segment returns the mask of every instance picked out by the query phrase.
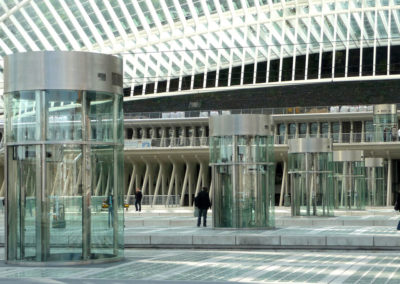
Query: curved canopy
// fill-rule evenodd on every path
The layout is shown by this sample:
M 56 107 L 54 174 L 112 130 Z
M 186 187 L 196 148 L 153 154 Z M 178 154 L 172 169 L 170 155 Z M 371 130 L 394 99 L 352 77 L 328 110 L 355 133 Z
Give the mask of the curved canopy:
M 275 59 L 334 50 L 344 50 L 356 47 L 386 46 L 396 44 L 400 35 L 400 0 L 235 0 L 42 0 L 0 0 L 0 55 L 33 50 L 75 50 L 103 52 L 122 56 L 124 60 L 124 86 L 129 87 L 207 72 Z

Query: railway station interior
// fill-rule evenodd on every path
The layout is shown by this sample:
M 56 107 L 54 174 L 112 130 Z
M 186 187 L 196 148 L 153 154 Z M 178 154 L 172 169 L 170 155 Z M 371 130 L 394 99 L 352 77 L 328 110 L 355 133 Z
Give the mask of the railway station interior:
M 397 228 L 400 216 L 394 209 L 400 188 L 400 0 L 395 0 L 112 0 L 0 0 L 0 201 L 0 283 L 53 280 L 65 283 L 106 281 L 147 283 L 179 280 L 183 283 L 288 283 L 397 283 L 400 278 L 400 232 Z M 207 218 L 207 227 L 196 227 L 195 198 L 203 188 L 207 189 L 212 205 Z M 141 212 L 135 209 L 135 194 L 139 188 L 143 195 Z

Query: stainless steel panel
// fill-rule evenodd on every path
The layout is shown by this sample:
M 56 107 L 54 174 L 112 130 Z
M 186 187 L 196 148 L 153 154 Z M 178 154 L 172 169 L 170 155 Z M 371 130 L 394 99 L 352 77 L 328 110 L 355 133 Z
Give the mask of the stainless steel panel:
M 262 136 L 273 135 L 271 121 L 271 117 L 267 115 L 251 114 L 240 114 L 236 115 L 228 115 L 216 116 L 210 117 L 210 136 L 221 136 L 244 135 L 258 135 Z
M 384 165 L 384 159 L 382 158 L 365 158 L 365 167 L 383 167 Z
M 363 161 L 364 159 L 364 154 L 362 150 L 344 150 L 340 151 L 333 151 L 333 161 L 338 162 L 346 162 L 359 161 Z
M 377 114 L 396 114 L 397 112 L 397 108 L 396 104 L 380 104 L 378 105 L 374 105 L 373 110 L 374 115 Z
M 122 59 L 114 56 L 96 53 L 69 51 L 42 51 L 36 52 L 18 53 L 4 56 L 4 93 L 27 90 L 87 90 L 100 91 L 112 93 L 122 94 L 123 90 L 122 85 L 123 66 Z
M 288 144 L 289 148 L 288 153 L 306 153 L 327 152 L 331 152 L 332 150 L 332 143 L 331 139 L 327 138 L 298 138 L 296 139 L 290 139 L 288 140 Z

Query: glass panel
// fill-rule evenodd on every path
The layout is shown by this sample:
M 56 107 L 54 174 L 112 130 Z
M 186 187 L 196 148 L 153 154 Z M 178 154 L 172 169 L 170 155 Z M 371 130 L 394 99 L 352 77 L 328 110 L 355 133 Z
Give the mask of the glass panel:
M 91 141 L 113 142 L 113 124 L 114 96 L 113 94 L 97 92 L 87 92 L 87 104 L 89 108 L 89 116 L 91 123 L 91 127 L 89 136 Z
M 36 210 L 36 197 L 37 187 L 40 186 L 40 175 L 37 175 L 35 170 L 37 165 L 40 164 L 40 147 L 32 145 L 25 146 L 14 146 L 8 147 L 8 200 L 8 254 L 9 260 L 20 260 L 24 261 L 31 260 L 35 260 L 36 255 L 37 229 L 35 220 L 35 216 L 40 215 Z
M 7 124 L 6 126 L 7 142 L 22 142 L 39 140 L 40 127 L 37 127 L 37 121 L 39 112 L 37 108 L 40 102 L 39 98 L 40 96 L 40 92 L 30 91 L 13 92 L 12 94 L 5 95 L 5 104 L 8 111 L 6 112 L 7 118 L 6 117 Z
M 7 166 L 9 170 L 7 187 L 8 197 L 8 260 L 23 261 L 77 261 L 122 256 L 124 242 L 123 225 L 123 126 L 122 95 L 118 96 L 106 93 L 74 91 L 34 91 L 30 92 L 17 92 L 5 95 L 6 106 L 12 111 L 7 113 L 7 130 L 9 134 L 7 142 L 39 142 L 39 145 L 29 145 L 7 146 Z M 69 141 L 82 141 L 82 123 L 88 124 L 88 137 L 95 145 L 75 143 Z M 82 160 L 84 150 L 89 153 L 92 165 L 83 172 Z M 87 193 L 90 199 L 83 201 L 85 183 L 91 186 L 92 193 Z M 90 235 L 84 228 L 85 223 L 89 225 Z M 56 141 L 66 141 L 61 144 L 49 144 Z M 87 118 L 82 118 L 82 113 L 88 113 Z M 103 145 L 109 141 L 111 145 Z M 83 101 L 86 95 L 87 102 Z M 91 212 L 87 212 L 87 206 Z
M 46 135 L 47 140 L 55 141 L 74 140 L 82 140 L 82 118 L 81 114 L 82 102 L 82 92 L 61 90 L 63 91 L 56 90 L 46 91 L 45 97 L 46 104 L 49 108 L 48 117 L 48 125 Z
M 395 141 L 398 139 L 397 136 L 397 125 L 398 121 L 397 118 L 397 114 L 375 114 L 373 118 L 374 134 L 374 141 L 377 142 L 386 142 Z
M 386 206 L 387 191 L 386 188 L 386 174 L 385 176 L 386 171 L 385 167 L 370 167 L 366 168 L 367 193 L 367 198 L 366 203 L 370 206 Z
M 292 205 L 292 216 L 333 216 L 333 205 L 334 200 L 332 184 L 332 173 L 331 169 L 332 153 L 292 153 L 288 155 L 289 167 L 289 171 Z
M 212 137 L 211 140 L 210 158 L 212 165 L 214 187 L 214 227 L 224 227 L 245 228 L 250 227 L 265 228 L 274 226 L 274 217 L 273 212 L 274 208 L 275 192 L 274 185 L 275 169 L 273 161 L 273 137 L 257 136 L 228 136 L 224 137 Z
M 81 146 L 77 146 L 65 144 L 63 145 L 48 145 L 45 147 L 46 151 L 46 162 L 45 166 L 46 172 L 46 199 L 48 203 L 46 215 L 50 217 L 49 244 L 51 260 L 82 260 L 82 151 Z
M 333 165 L 334 187 L 335 204 L 335 208 L 338 208 L 352 210 L 360 210 L 365 209 L 366 197 L 367 196 L 366 191 L 365 166 L 365 163 L 360 161 L 359 162 L 353 161 L 355 162 L 334 162 Z
M 91 194 L 91 253 L 102 255 L 104 257 L 107 255 L 111 255 L 114 253 L 113 236 L 113 225 L 115 209 L 115 198 L 118 196 L 114 196 L 114 179 L 113 175 L 114 163 L 114 150 L 112 146 L 92 146 L 91 153 L 91 159 L 92 179 L 91 183 L 92 187 Z

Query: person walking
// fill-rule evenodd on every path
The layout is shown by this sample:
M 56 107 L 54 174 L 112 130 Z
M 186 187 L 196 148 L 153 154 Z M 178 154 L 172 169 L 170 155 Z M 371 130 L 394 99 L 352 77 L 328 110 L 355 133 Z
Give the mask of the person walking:
M 137 188 L 135 194 L 135 205 L 136 211 L 142 212 L 141 211 L 141 204 L 142 198 L 143 196 L 140 188 Z
M 199 210 L 197 225 L 199 227 L 200 227 L 201 221 L 201 217 L 203 217 L 203 226 L 206 227 L 207 215 L 207 210 L 212 207 L 211 206 L 211 202 L 210 200 L 208 191 L 206 187 L 203 187 L 201 192 L 196 196 L 195 201 L 195 205 Z
M 399 211 L 400 211 L 400 192 L 397 192 L 397 198 L 395 203 L 394 210 Z M 399 221 L 397 226 L 397 230 L 400 230 L 400 221 Z

